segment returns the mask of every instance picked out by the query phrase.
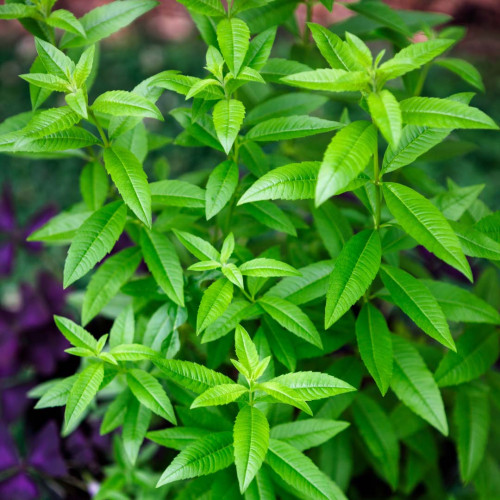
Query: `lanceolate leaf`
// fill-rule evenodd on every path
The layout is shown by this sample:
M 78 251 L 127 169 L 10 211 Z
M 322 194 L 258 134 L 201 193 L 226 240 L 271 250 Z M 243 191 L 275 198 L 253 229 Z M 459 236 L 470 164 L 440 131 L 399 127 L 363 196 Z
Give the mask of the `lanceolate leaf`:
M 151 227 L 151 194 L 146 175 L 141 164 L 134 154 L 124 148 L 117 146 L 113 146 L 104 150 L 104 159 L 105 167 L 123 198 L 125 202 L 137 216 L 146 226 Z
M 361 91 L 367 88 L 369 81 L 369 74 L 363 71 L 354 71 L 350 72 L 339 69 L 319 69 L 312 71 L 306 71 L 281 78 L 281 81 L 289 85 L 312 90 L 335 92 L 354 91 Z
M 405 100 L 400 103 L 404 122 L 409 124 L 439 128 L 490 129 L 496 130 L 498 127 L 492 119 L 484 113 L 478 109 L 454 100 L 425 97 L 414 97 Z
M 176 180 L 163 180 L 150 184 L 152 201 L 153 204 L 159 204 L 165 206 L 171 206 L 195 208 L 203 208 L 205 204 L 205 194 L 204 190 L 197 186 L 187 182 Z
M 98 314 L 107 303 L 117 294 L 120 289 L 131 277 L 139 265 L 141 258 L 141 251 L 136 247 L 128 248 L 109 258 L 96 272 L 92 277 L 85 293 L 82 309 L 82 324 L 85 325 Z
M 392 349 L 392 339 L 383 314 L 374 306 L 370 303 L 366 303 L 363 307 L 357 318 L 356 325 L 356 332 L 357 342 L 361 357 L 366 367 L 371 375 L 374 379 L 382 395 L 386 394 L 392 375 L 393 362 Z
M 394 363 L 393 374 L 390 386 L 400 400 L 414 412 L 440 431 L 444 435 L 448 435 L 448 426 L 442 398 L 435 380 L 417 351 L 409 342 L 394 335 L 393 340 Z
M 392 93 L 387 90 L 383 90 L 377 93 L 370 93 L 367 100 L 371 116 L 384 137 L 391 146 L 397 147 L 399 143 L 401 135 L 402 123 L 401 111 L 398 102 Z
M 167 236 L 154 231 L 144 229 L 141 235 L 141 246 L 145 262 L 156 281 L 172 301 L 182 306 L 184 305 L 184 288 L 182 267 L 174 247 Z
M 231 432 L 220 432 L 202 438 L 187 447 L 179 453 L 163 473 L 158 482 L 157 487 L 170 483 L 174 481 L 212 474 L 231 465 L 234 459 L 233 454 L 233 437 Z
M 64 286 L 67 287 L 84 275 L 111 250 L 119 237 L 124 227 L 126 219 L 126 206 L 120 201 L 108 204 L 97 211 L 88 218 L 79 229 L 69 249 L 64 269 Z
M 352 237 L 342 250 L 336 261 L 331 275 L 327 297 L 325 315 L 325 328 L 328 328 L 344 315 L 349 309 L 366 291 L 377 274 L 380 265 L 381 255 L 381 246 L 378 231 L 365 230 Z
M 322 119 L 315 117 L 294 115 L 294 116 L 274 118 L 261 122 L 256 125 L 246 134 L 246 138 L 250 140 L 263 142 L 268 141 L 277 141 L 293 139 L 331 131 L 342 127 L 342 123 Z
M 162 386 L 154 376 L 143 370 L 137 369 L 133 369 L 127 372 L 127 383 L 133 394 L 141 403 L 152 411 L 174 424 L 176 424 L 176 418 L 171 403 Z
M 465 255 L 473 257 L 484 258 L 492 260 L 500 260 L 500 243 L 494 240 L 474 227 L 461 223 L 453 221 L 449 221 L 451 226 L 458 238 L 463 251 Z
M 472 274 L 468 263 L 462 251 L 457 237 L 447 221 L 438 209 L 429 201 L 411 188 L 395 183 L 383 183 L 384 196 L 390 211 L 407 233 L 439 258 L 457 269 L 472 281 Z
M 313 500 L 345 500 L 346 498 L 338 486 L 334 483 L 307 457 L 291 445 L 276 439 L 271 439 L 269 445 L 269 450 L 266 457 L 266 461 L 274 471 L 277 474 L 288 484 L 298 491 L 303 497 Z
M 480 466 L 484 456 L 487 444 L 490 424 L 490 413 L 488 397 L 488 387 L 481 385 L 471 386 L 463 386 L 459 388 L 454 410 L 454 419 L 458 432 L 456 437 L 460 470 L 460 474 L 464 482 L 469 482 L 473 477 Z
M 447 319 L 451 321 L 457 321 L 475 323 L 483 323 L 500 324 L 500 314 L 493 307 L 483 300 L 465 289 L 448 283 L 429 280 L 422 281 L 431 292 L 437 300 Z
M 191 409 L 208 406 L 215 406 L 228 404 L 235 401 L 249 391 L 246 387 L 239 384 L 232 383 L 230 384 L 223 384 L 217 385 L 208 389 L 196 398 L 191 405 Z
M 211 244 L 204 240 L 198 237 L 186 232 L 174 230 L 175 234 L 184 247 L 196 257 L 202 261 L 206 260 L 219 261 L 220 259 L 220 254 Z
M 80 373 L 73 386 L 70 392 L 65 412 L 64 433 L 66 435 L 70 434 L 78 424 L 83 413 L 94 398 L 98 391 L 104 376 L 104 365 L 99 362 L 91 364 Z
M 220 49 L 225 61 L 231 72 L 236 78 L 242 66 L 249 47 L 250 30 L 244 21 L 238 18 L 231 18 L 229 19 L 223 19 L 217 26 L 217 37 Z
M 243 194 L 238 203 L 239 205 L 250 202 L 262 200 L 275 199 L 294 200 L 314 198 L 314 193 L 317 180 L 320 162 L 302 162 L 279 167 L 266 174 L 259 179 Z
M 484 92 L 484 86 L 481 75 L 473 65 L 464 60 L 455 58 L 443 58 L 436 61 L 434 63 L 449 70 L 461 77 L 465 81 L 479 90 Z
M 455 350 L 455 344 L 452 337 L 444 314 L 437 301 L 425 284 L 415 278 L 408 273 L 400 269 L 390 266 L 382 266 L 381 275 L 384 284 L 389 292 L 394 303 L 399 307 L 426 333 L 433 338 L 450 349 Z
M 287 276 L 297 276 L 301 274 L 291 266 L 283 262 L 274 259 L 264 258 L 258 258 L 246 262 L 240 266 L 240 270 L 243 275 L 249 276 L 264 277 Z
M 76 347 L 85 348 L 93 351 L 97 351 L 97 342 L 93 336 L 83 328 L 78 325 L 69 319 L 59 316 L 54 316 L 54 321 L 61 332 L 71 344 Z
M 207 288 L 204 293 L 198 310 L 197 321 L 197 333 L 199 334 L 204 330 L 220 316 L 222 315 L 229 305 L 233 296 L 233 284 L 225 278 L 220 278 Z
M 155 118 L 159 120 L 163 120 L 163 116 L 153 103 L 146 98 L 136 93 L 124 91 L 110 91 L 98 96 L 92 105 L 93 111 L 109 114 L 113 116 L 131 116 Z
M 367 121 L 358 121 L 350 124 L 337 133 L 330 143 L 326 151 L 320 168 L 316 190 L 316 207 L 332 196 L 340 192 L 355 178 L 363 171 L 374 152 L 376 144 L 376 128 Z
M 126 454 L 132 465 L 136 462 L 139 451 L 147 432 L 151 417 L 151 411 L 147 408 L 139 403 L 133 395 L 129 393 L 129 397 L 124 418 L 122 434 L 123 444 Z
M 363 394 L 357 394 L 353 408 L 353 413 L 355 422 L 363 439 L 371 454 L 375 458 L 376 465 L 393 489 L 397 487 L 399 472 L 399 447 L 396 435 L 391 422 L 389 418 L 382 408 L 372 399 Z
M 245 107 L 240 101 L 233 99 L 228 100 L 222 100 L 217 103 L 214 109 L 213 116 L 213 120 L 217 136 L 226 154 L 230 154 L 229 153 L 238 134 L 244 119 L 245 113 Z
M 269 425 L 265 416 L 258 408 L 251 406 L 246 406 L 238 412 L 235 422 L 233 431 L 234 439 L 234 449 L 235 463 L 241 492 L 244 492 L 248 487 L 261 467 L 267 452 L 269 441 Z
M 210 175 L 207 183 L 206 192 L 206 214 L 207 220 L 211 219 L 227 205 L 237 187 L 239 175 L 238 166 L 232 160 L 227 160 L 217 166 Z
M 312 322 L 302 310 L 292 303 L 278 297 L 266 296 L 259 299 L 258 304 L 277 322 L 286 329 L 308 342 L 322 349 L 322 341 L 316 328 Z
M 457 353 L 448 352 L 441 361 L 435 373 L 435 378 L 439 386 L 442 387 L 457 385 L 473 380 L 486 372 L 497 359 L 499 354 L 499 340 L 498 333 L 492 326 L 482 326 L 472 327 L 465 331 L 457 340 Z
M 166 429 L 150 431 L 146 437 L 152 441 L 162 446 L 180 451 L 190 444 L 192 444 L 200 438 L 204 437 L 211 432 L 201 428 L 191 427 L 171 427 Z

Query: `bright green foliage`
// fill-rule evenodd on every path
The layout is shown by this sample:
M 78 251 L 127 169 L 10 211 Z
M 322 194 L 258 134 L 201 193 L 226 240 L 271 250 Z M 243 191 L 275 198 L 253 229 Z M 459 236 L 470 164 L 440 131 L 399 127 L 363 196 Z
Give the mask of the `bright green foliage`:
M 0 6 L 0 19 L 17 19 L 35 38 L 36 56 L 22 80 L 28 83 L 32 110 L 0 122 L 0 153 L 28 159 L 70 159 L 81 167 L 79 187 L 82 199 L 30 235 L 28 240 L 69 247 L 64 265 L 64 285 L 77 291 L 70 301 L 79 323 L 56 315 L 55 324 L 72 346 L 66 351 L 82 364 L 73 375 L 37 386 L 30 394 L 39 399 L 36 408 L 65 407 L 64 434 L 70 434 L 87 415 L 102 420 L 101 433 L 114 433 L 115 462 L 105 469 L 97 498 L 242 498 L 246 500 L 366 498 L 368 486 L 363 482 L 376 476 L 388 485 L 373 494 L 402 498 L 497 498 L 499 378 L 494 368 L 499 356 L 499 307 L 500 215 L 484 204 L 483 184 L 459 185 L 450 179 L 441 187 L 440 163 L 472 148 L 477 133 L 494 134 L 498 127 L 486 113 L 470 104 L 474 93 L 427 95 L 427 81 L 445 72 L 476 89 L 485 90 L 480 74 L 470 63 L 447 55 L 465 31 L 453 27 L 439 28 L 449 18 L 429 12 L 396 11 L 385 2 L 372 0 L 344 3 L 354 17 L 329 27 L 310 22 L 319 5 L 312 1 L 264 0 L 177 0 L 187 8 L 207 48 L 194 62 L 201 64 L 193 77 L 170 67 L 128 89 L 111 89 L 99 94 L 101 42 L 158 5 L 154 0 L 115 0 L 78 17 L 49 0 L 15 1 Z M 458 450 L 456 472 L 439 470 L 450 461 L 450 444 Z M 115 244 L 121 236 L 133 244 L 114 253 Z M 307 14 L 306 25 L 298 24 L 297 7 Z M 338 2 L 319 0 L 336 15 Z M 93 337 L 97 317 L 99 329 L 109 327 L 99 339 Z M 428 37 L 423 43 L 410 42 L 419 31 Z M 159 446 L 177 451 L 153 455 Z M 454 274 L 446 265 L 463 274 L 474 286 Z M 461 141 L 462 129 L 469 129 L 470 139 Z M 194 147 L 195 162 L 186 150 Z

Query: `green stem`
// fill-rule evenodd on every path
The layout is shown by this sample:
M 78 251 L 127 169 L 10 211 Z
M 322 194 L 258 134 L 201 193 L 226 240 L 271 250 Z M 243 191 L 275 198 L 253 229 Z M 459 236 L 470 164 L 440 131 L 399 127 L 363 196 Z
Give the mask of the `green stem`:
M 88 109 L 88 113 L 94 124 L 98 130 L 101 138 L 104 144 L 104 147 L 108 148 L 110 144 L 108 139 L 103 128 L 97 118 L 93 111 L 89 108 Z
M 430 64 L 426 64 L 422 69 L 421 73 L 420 73 L 418 82 L 414 92 L 414 96 L 418 96 L 422 93 L 423 87 L 425 83 L 426 78 L 430 69 Z
M 303 37 L 303 41 L 304 45 L 308 45 L 309 43 L 309 32 L 308 23 L 312 21 L 312 19 L 313 5 L 311 1 L 306 0 L 305 4 L 306 6 L 306 20 L 304 26 Z

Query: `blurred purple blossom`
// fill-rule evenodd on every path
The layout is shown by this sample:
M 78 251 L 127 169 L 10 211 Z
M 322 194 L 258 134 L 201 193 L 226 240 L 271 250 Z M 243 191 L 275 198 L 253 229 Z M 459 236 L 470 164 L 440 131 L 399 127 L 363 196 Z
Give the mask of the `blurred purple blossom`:
M 0 424 L 0 474 L 6 478 L 0 482 L 0 498 L 15 500 L 28 500 L 40 498 L 35 476 L 42 479 L 47 477 L 54 478 L 64 477 L 67 473 L 67 469 L 61 451 L 59 434 L 55 422 L 50 421 L 31 439 L 27 439 L 27 451 L 24 457 L 20 456 L 11 435 L 5 427 Z
M 24 228 L 19 226 L 16 219 L 15 209 L 13 199 L 12 192 L 9 186 L 5 186 L 0 201 L 0 276 L 5 276 L 11 273 L 13 269 L 16 250 L 23 248 L 31 252 L 36 253 L 41 250 L 43 244 L 36 242 L 27 242 L 26 239 L 31 233 L 42 226 L 57 213 L 56 208 L 52 205 L 47 206 L 32 216 Z

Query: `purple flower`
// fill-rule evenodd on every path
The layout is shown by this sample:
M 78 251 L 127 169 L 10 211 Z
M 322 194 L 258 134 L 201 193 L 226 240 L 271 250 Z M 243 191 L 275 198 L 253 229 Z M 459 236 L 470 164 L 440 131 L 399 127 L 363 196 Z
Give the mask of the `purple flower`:
M 21 459 L 13 440 L 7 429 L 0 424 L 0 474 L 6 478 L 0 482 L 0 498 L 15 500 L 33 500 L 39 497 L 38 487 L 33 475 L 39 476 L 42 481 L 46 478 L 56 478 L 65 476 L 68 472 L 60 450 L 60 441 L 56 424 L 52 421 L 43 427 L 32 440 L 28 439 L 26 456 Z
M 16 221 L 14 203 L 11 189 L 5 185 L 0 203 L 0 242 L 0 276 L 4 276 L 9 274 L 13 271 L 15 254 L 18 248 L 23 248 L 31 252 L 39 252 L 42 247 L 41 243 L 35 242 L 27 242 L 26 239 L 30 234 L 43 225 L 54 216 L 57 212 L 53 205 L 48 206 L 37 213 L 29 220 L 25 227 L 18 226 Z

